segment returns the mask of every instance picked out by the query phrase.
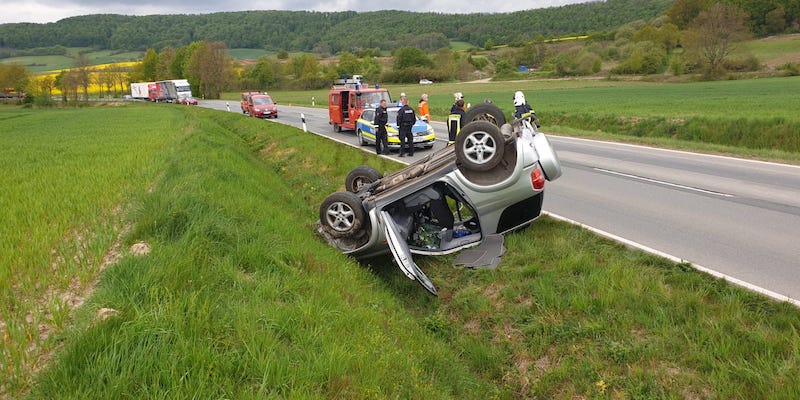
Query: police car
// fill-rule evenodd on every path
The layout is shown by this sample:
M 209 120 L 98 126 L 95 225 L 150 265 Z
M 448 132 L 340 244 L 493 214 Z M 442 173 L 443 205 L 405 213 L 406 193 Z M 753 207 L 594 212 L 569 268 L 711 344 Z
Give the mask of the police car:
M 356 132 L 358 143 L 362 145 L 375 145 L 377 126 L 373 124 L 375 113 L 375 109 L 367 109 L 362 112 L 356 124 Z M 424 120 L 417 120 L 412 128 L 413 140 L 415 147 L 422 147 L 429 149 L 433 147 L 435 139 L 434 128 Z M 389 149 L 400 149 L 400 142 L 398 134 L 398 128 L 396 123 L 399 107 L 387 107 L 388 114 L 387 133 Z

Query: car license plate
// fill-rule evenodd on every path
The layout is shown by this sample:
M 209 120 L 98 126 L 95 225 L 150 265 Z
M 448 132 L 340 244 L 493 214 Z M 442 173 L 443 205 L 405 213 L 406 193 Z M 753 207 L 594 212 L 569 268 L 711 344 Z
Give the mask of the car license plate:
M 425 137 L 420 136 L 416 136 L 415 138 L 414 136 L 413 142 L 415 143 L 422 142 L 424 138 Z

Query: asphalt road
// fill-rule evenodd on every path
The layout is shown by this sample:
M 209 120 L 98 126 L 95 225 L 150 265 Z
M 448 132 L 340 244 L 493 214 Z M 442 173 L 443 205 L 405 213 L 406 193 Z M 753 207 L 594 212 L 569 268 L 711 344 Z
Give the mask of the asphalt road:
M 547 186 L 544 208 L 550 214 L 585 226 L 603 235 L 675 260 L 692 263 L 697 268 L 780 300 L 788 300 L 800 307 L 800 167 L 780 164 L 579 139 L 548 135 L 558 153 L 564 172 L 562 177 Z M 302 127 L 301 114 L 305 117 L 307 130 L 359 148 L 353 131 L 336 133 L 328 123 L 327 109 L 279 105 L 280 116 L 277 122 Z M 433 122 L 438 142 L 433 150 L 417 150 L 415 159 L 446 145 L 446 128 L 444 122 Z M 226 101 L 201 101 L 200 105 L 226 111 Z M 240 112 L 239 103 L 230 103 L 230 112 Z M 370 145 L 364 151 L 375 151 Z

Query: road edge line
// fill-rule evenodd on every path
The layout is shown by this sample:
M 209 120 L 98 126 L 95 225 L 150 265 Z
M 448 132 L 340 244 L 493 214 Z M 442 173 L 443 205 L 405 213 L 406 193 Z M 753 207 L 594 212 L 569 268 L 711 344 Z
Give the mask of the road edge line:
M 687 263 L 694 269 L 724 280 L 738 286 L 763 295 L 780 302 L 788 302 L 796 307 L 800 308 L 800 300 L 783 295 L 717 271 L 647 246 L 642 244 L 599 229 L 547 211 L 542 211 L 542 213 L 554 219 L 572 224 L 588 230 L 598 235 L 618 242 L 623 244 L 669 260 L 678 263 Z

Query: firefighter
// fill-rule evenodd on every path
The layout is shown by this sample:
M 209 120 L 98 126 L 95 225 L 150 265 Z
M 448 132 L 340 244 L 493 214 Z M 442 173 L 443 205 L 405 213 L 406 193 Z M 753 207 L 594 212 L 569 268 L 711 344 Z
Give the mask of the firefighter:
M 530 118 L 537 128 L 539 128 L 538 120 L 533 109 L 531 107 L 526 101 L 523 92 L 518 91 L 514 94 L 515 118 L 520 119 Z
M 463 117 L 465 113 L 464 108 L 464 102 L 463 98 L 457 98 L 457 99 L 451 108 L 450 113 L 448 117 L 448 130 L 449 138 L 448 145 L 454 144 L 457 135 L 461 128 L 461 124 Z

